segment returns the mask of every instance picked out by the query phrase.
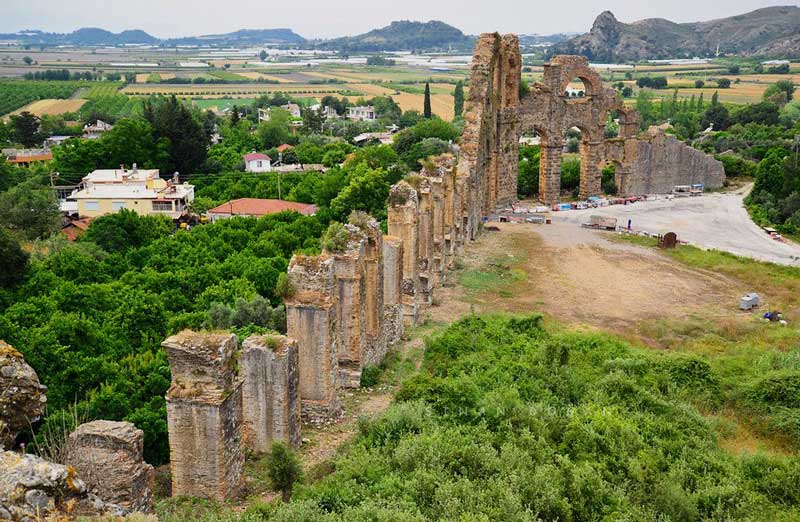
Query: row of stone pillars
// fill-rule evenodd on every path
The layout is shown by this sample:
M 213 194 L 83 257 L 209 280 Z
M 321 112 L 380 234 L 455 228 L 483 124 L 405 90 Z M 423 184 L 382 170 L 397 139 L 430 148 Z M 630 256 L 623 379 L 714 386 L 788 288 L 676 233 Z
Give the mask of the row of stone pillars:
M 164 341 L 172 375 L 167 404 L 173 495 L 198 496 L 224 499 L 241 493 L 245 450 L 263 454 L 277 439 L 294 446 L 299 445 L 301 418 L 313 423 L 331 422 L 342 414 L 340 390 L 359 387 L 363 368 L 381 363 L 390 347 L 400 341 L 405 326 L 420 324 L 434 300 L 434 289 L 442 284 L 456 254 L 477 230 L 472 207 L 481 203 L 471 190 L 468 176 L 457 175 L 454 157 L 447 155 L 433 159 L 424 170 L 391 188 L 388 204 L 388 235 L 384 236 L 377 221 L 363 213 L 354 213 L 344 228 L 344 237 L 317 256 L 294 255 L 288 268 L 291 296 L 286 298 L 287 336 L 252 336 L 239 345 L 236 336 L 230 333 L 185 331 Z

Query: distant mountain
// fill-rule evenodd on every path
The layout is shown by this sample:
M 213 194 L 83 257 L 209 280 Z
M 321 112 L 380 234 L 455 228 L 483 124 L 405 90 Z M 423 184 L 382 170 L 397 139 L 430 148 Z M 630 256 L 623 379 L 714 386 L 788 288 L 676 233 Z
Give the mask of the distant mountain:
M 715 55 L 716 51 L 749 56 L 791 58 L 800 57 L 800 8 L 793 6 L 763 8 L 741 15 L 704 22 L 686 23 L 676 23 L 663 19 L 648 19 L 628 24 L 619 22 L 609 10 L 598 15 L 590 32 L 557 44 L 550 48 L 550 54 L 579 54 L 599 62 L 614 62 Z
M 207 35 L 192 37 L 188 37 L 165 40 L 163 44 L 168 46 L 177 45 L 201 45 L 222 46 L 233 45 L 237 46 L 248 45 L 271 44 L 294 44 L 301 45 L 306 43 L 306 39 L 296 33 L 290 29 L 286 28 L 279 29 L 254 29 L 256 30 L 245 29 L 230 33 L 214 35 Z
M 59 33 L 49 33 L 37 30 L 29 30 L 11 34 L 0 34 L 0 40 L 16 40 L 23 44 L 38 45 L 68 45 L 99 46 L 133 44 L 158 44 L 160 40 L 141 30 L 129 30 L 118 33 L 114 33 L 98 28 L 83 28 L 70 33 L 63 34 Z
M 129 30 L 118 33 L 114 33 L 98 28 L 84 28 L 65 34 L 44 32 L 37 30 L 27 30 L 12 34 L 0 34 L 0 40 L 12 40 L 29 45 L 51 45 L 104 46 L 129 45 L 134 44 L 174 46 L 179 45 L 237 46 L 268 44 L 304 44 L 306 40 L 289 29 L 240 30 L 232 33 L 189 37 L 161 40 L 141 30 Z
M 319 46 L 324 49 L 352 52 L 405 51 L 423 51 L 455 49 L 471 49 L 475 42 L 475 38 L 467 36 L 458 29 L 440 21 L 419 22 L 409 21 L 395 21 L 388 26 L 356 36 L 339 38 L 322 42 Z

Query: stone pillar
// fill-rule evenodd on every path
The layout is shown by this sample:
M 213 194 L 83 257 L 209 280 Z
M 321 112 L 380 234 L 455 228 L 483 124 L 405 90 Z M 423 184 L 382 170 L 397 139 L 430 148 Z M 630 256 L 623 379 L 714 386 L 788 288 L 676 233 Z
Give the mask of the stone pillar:
M 581 143 L 581 166 L 580 189 L 580 198 L 584 200 L 591 196 L 596 196 L 602 193 L 602 172 L 599 166 L 603 149 L 603 141 L 590 141 L 586 140 Z
M 544 204 L 549 205 L 557 203 L 560 199 L 561 169 L 561 160 L 563 148 L 563 140 L 559 138 L 555 138 L 542 143 L 540 150 L 539 198 Z
M 366 338 L 366 350 L 362 357 L 363 365 L 376 365 L 381 363 L 386 355 L 387 347 L 386 333 L 383 327 L 384 313 L 384 257 L 383 236 L 379 223 L 371 216 L 367 222 L 361 224 L 361 231 L 366 238 L 364 249 L 365 324 Z
M 444 216 L 444 261 L 445 269 L 451 269 L 452 267 L 456 237 L 457 232 L 454 217 L 456 201 L 455 173 L 451 164 L 445 172 L 443 176 Z
M 67 463 L 87 485 L 90 490 L 103 500 L 119 506 L 128 511 L 139 512 L 150 512 L 153 506 L 153 467 L 143 461 L 143 431 L 136 428 L 132 423 L 97 420 L 81 425 L 69 435 Z
M 496 197 L 490 210 L 511 205 L 517 200 L 517 191 L 519 156 L 519 118 L 513 110 L 501 113 L 498 117 L 497 145 L 496 149 L 497 161 Z M 502 72 L 502 80 L 499 86 L 501 110 L 516 108 L 520 102 L 519 92 L 520 92 L 522 60 L 518 36 L 509 34 L 503 36 L 500 48 L 500 62 L 498 66 Z
M 363 364 L 363 355 L 366 350 L 366 311 L 365 264 L 364 264 L 366 239 L 355 225 L 345 225 L 350 235 L 350 240 L 345 251 L 329 253 L 333 255 L 336 283 L 336 293 L 335 297 L 337 348 L 339 372 L 339 385 L 348 388 L 358 388 L 360 384 L 360 377 Z
M 242 407 L 244 440 L 247 448 L 254 453 L 267 453 L 274 441 L 282 441 L 293 447 L 299 446 L 300 440 L 301 410 L 299 392 L 299 355 L 296 341 L 280 335 L 250 336 L 244 343 L 239 362 L 243 378 L 242 393 Z
M 383 321 L 387 345 L 394 345 L 401 340 L 403 333 L 403 307 L 402 292 L 404 249 L 402 240 L 396 237 L 387 235 L 383 237 L 383 283 L 384 317 Z
M 399 238 L 403 244 L 403 264 L 402 297 L 404 316 L 404 325 L 416 325 L 419 321 L 419 303 L 421 291 L 419 277 L 419 249 L 418 196 L 417 191 L 406 182 L 402 181 L 391 188 L 388 200 L 388 234 Z
M 287 317 L 287 336 L 297 341 L 299 356 L 299 388 L 303 416 L 311 421 L 318 422 L 338 416 L 341 412 L 341 404 L 338 397 L 338 361 L 336 323 L 334 260 L 328 253 L 317 256 L 294 255 L 290 262 L 288 272 L 290 282 L 296 292 L 285 301 Z
M 420 313 L 422 317 L 431 305 L 434 291 L 433 262 L 434 255 L 433 240 L 433 225 L 431 183 L 429 178 L 422 177 L 418 188 L 419 206 L 419 275 L 421 292 L 420 305 Z
M 243 486 L 242 475 L 245 460 L 241 442 L 242 432 L 241 383 L 236 377 L 234 354 L 237 349 L 236 335 L 224 333 L 197 333 L 187 330 L 165 340 L 162 345 L 166 350 L 172 375 L 172 383 L 166 395 L 173 496 L 207 497 L 222 501 L 240 494 Z
M 431 190 L 432 233 L 433 239 L 432 262 L 431 273 L 434 286 L 439 287 L 444 284 L 445 266 L 445 233 L 444 216 L 445 210 L 444 185 L 442 177 L 435 176 L 429 178 Z

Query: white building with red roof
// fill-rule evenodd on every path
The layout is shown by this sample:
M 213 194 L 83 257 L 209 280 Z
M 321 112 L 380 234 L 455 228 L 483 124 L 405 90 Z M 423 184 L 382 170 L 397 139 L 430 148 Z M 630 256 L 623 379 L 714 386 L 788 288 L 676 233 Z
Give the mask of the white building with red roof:
M 257 173 L 264 172 L 268 172 L 272 170 L 271 159 L 268 155 L 261 153 L 254 152 L 244 155 L 245 168 L 246 172 L 252 172 Z

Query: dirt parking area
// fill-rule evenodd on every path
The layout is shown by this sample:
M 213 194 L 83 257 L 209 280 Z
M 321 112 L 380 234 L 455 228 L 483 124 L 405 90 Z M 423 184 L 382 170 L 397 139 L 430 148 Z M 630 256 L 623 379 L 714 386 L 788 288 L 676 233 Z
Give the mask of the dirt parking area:
M 638 337 L 640 324 L 645 321 L 682 318 L 700 314 L 710 317 L 737 317 L 736 309 L 730 305 L 746 290 L 739 282 L 725 277 L 688 268 L 650 249 L 611 240 L 610 235 L 584 229 L 568 223 L 556 223 L 552 225 L 501 224 L 498 231 L 484 233 L 478 241 L 469 245 L 463 257 L 463 268 L 452 274 L 450 284 L 438 291 L 437 300 L 443 305 L 432 307 L 432 319 L 448 322 L 473 311 L 478 312 L 506 311 L 518 313 L 540 312 L 561 322 L 585 325 Z

